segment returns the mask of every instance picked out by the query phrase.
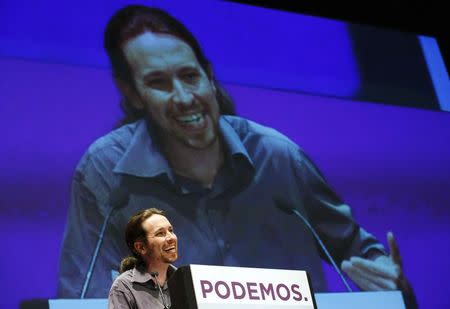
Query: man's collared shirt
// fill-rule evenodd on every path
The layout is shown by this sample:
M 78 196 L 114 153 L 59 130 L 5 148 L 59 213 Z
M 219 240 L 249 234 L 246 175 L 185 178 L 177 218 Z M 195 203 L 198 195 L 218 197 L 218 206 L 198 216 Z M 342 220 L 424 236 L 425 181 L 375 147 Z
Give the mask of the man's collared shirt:
M 109 293 L 108 302 L 108 309 L 124 309 L 128 308 L 133 309 L 146 308 L 151 309 L 164 308 L 164 303 L 170 308 L 170 296 L 167 282 L 161 287 L 164 299 L 164 302 L 161 298 L 158 288 L 149 273 L 143 267 L 135 267 L 119 275 L 114 282 Z M 169 265 L 167 276 L 168 280 L 172 276 L 176 269 L 173 265 Z
M 354 255 L 366 257 L 384 253 L 383 246 L 353 220 L 350 209 L 331 189 L 315 166 L 295 143 L 276 131 L 239 117 L 221 116 L 219 123 L 220 135 L 225 151 L 225 161 L 211 188 L 205 188 L 198 182 L 175 175 L 158 146 L 152 127 L 143 120 L 124 126 L 109 133 L 92 144 L 79 163 L 73 179 L 71 205 L 63 243 L 60 262 L 59 297 L 79 297 L 90 258 L 98 238 L 99 228 L 110 208 L 108 201 L 112 191 L 119 187 L 126 188 L 130 194 L 130 200 L 126 206 L 113 212 L 86 297 L 106 297 L 112 282 L 111 271 L 117 269 L 121 259 L 129 253 L 123 235 L 128 219 L 138 211 L 152 207 L 163 209 L 173 225 L 179 241 L 179 258 L 176 265 L 198 264 L 307 270 L 310 274 L 314 291 L 327 291 L 321 263 L 322 253 L 308 229 L 294 216 L 290 216 L 278 209 L 273 197 L 282 197 L 288 205 L 296 208 L 308 219 L 339 264 L 344 259 Z

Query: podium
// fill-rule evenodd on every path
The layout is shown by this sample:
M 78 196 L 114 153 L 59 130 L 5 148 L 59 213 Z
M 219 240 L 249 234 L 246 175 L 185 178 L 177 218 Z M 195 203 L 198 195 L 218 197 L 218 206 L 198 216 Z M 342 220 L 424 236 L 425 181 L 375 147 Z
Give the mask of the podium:
M 179 268 L 170 279 L 168 283 L 171 297 L 172 309 L 219 309 L 226 308 L 231 309 L 262 308 L 268 309 L 285 308 L 317 309 L 308 274 L 304 271 L 294 270 L 270 269 L 238 267 L 211 266 L 207 265 L 187 265 Z
M 187 265 L 179 268 L 168 282 L 171 296 L 172 309 L 245 309 L 249 308 L 280 309 L 286 308 L 351 309 L 405 309 L 405 305 L 400 291 L 366 292 L 338 293 L 313 293 L 309 278 L 304 271 L 214 266 L 196 265 Z M 289 286 L 294 288 L 288 294 Z

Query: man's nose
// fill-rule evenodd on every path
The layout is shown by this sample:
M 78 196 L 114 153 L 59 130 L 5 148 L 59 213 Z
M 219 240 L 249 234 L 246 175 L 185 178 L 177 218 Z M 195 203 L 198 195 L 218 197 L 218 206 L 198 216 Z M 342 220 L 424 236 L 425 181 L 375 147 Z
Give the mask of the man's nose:
M 168 234 L 167 232 L 166 239 L 170 242 L 177 240 L 177 236 L 176 235 L 174 232 L 169 232 Z
M 173 83 L 173 94 L 172 99 L 174 103 L 188 106 L 192 104 L 194 100 L 193 101 L 194 97 L 191 91 L 189 91 L 181 81 L 177 80 L 176 79 Z

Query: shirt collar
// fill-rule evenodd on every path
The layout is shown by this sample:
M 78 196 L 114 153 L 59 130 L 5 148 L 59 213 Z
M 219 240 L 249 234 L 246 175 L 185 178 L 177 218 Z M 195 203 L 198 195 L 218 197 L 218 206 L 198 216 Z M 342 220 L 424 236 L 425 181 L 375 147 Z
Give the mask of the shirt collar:
M 113 169 L 114 173 L 121 173 L 141 177 L 155 177 L 165 173 L 169 178 L 174 179 L 173 174 L 167 161 L 161 152 L 159 147 L 154 137 L 154 128 L 143 119 L 136 122 L 136 129 L 124 154 Z M 219 120 L 219 129 L 224 143 L 227 154 L 233 163 L 235 158 L 244 158 L 247 163 L 253 168 L 253 162 L 250 157 L 240 138 L 237 133 L 231 125 L 226 116 L 221 116 Z
M 121 173 L 141 177 L 155 177 L 162 174 L 166 174 L 171 175 L 171 171 L 168 163 L 162 154 L 157 144 L 153 138 L 151 133 L 152 129 L 145 120 L 139 120 L 136 124 L 136 129 L 124 154 L 118 162 L 113 170 L 116 173 Z
M 221 133 L 225 146 L 227 150 L 227 155 L 229 155 L 231 159 L 238 157 L 243 157 L 253 168 L 253 162 L 248 153 L 235 129 L 231 125 L 226 116 L 222 116 L 219 120 L 219 129 Z
M 146 283 L 150 284 L 153 288 L 157 288 L 150 274 L 145 268 L 146 267 L 138 266 L 133 269 L 131 282 L 134 282 L 142 284 Z M 163 287 L 161 288 L 166 289 L 167 287 L 167 282 L 175 272 L 177 269 L 176 267 L 170 264 L 167 271 L 167 279 Z

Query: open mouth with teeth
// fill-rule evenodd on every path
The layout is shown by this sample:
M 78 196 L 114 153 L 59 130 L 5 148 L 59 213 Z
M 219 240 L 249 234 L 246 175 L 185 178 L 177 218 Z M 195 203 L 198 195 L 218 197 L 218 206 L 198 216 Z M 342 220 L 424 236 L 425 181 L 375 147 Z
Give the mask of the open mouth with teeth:
M 176 252 L 176 248 L 177 247 L 174 246 L 164 249 L 165 252 Z
M 203 113 L 199 112 L 193 114 L 175 117 L 176 122 L 180 125 L 186 128 L 198 129 L 202 129 L 205 125 L 205 116 Z

